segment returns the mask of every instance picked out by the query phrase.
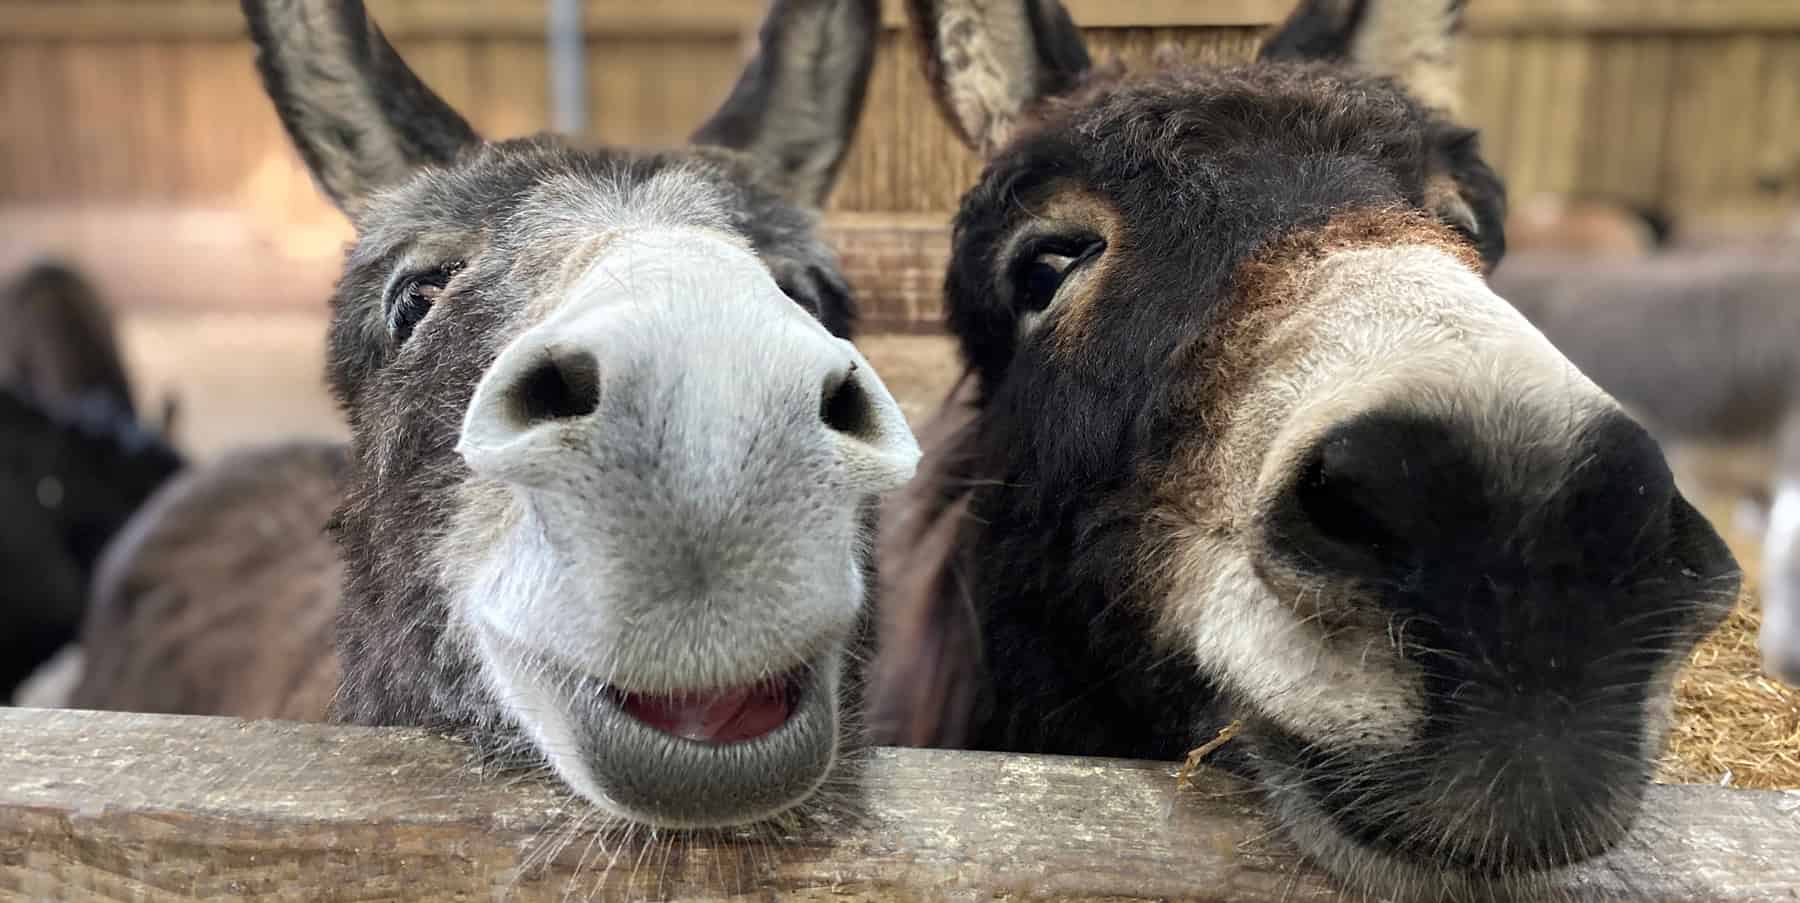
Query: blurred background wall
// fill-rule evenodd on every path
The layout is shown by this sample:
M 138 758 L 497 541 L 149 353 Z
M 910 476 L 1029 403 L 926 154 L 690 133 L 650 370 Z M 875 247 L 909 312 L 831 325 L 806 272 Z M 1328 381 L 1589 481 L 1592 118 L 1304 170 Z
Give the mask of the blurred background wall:
M 0 235 L 17 255 L 25 245 L 69 244 L 64 233 L 111 233 L 118 250 L 236 230 L 237 239 L 216 238 L 219 253 L 246 253 L 231 241 L 255 237 L 249 248 L 285 259 L 335 255 L 346 232 L 340 217 L 319 199 L 290 149 L 256 80 L 236 0 L 0 0 Z M 1691 218 L 1757 219 L 1776 216 L 1800 203 L 1800 0 L 1472 0 L 1466 67 L 1468 113 L 1518 198 L 1546 192 L 1604 197 Z M 727 92 L 764 0 L 585 0 L 589 138 L 623 144 L 678 142 Z M 374 12 L 411 64 L 489 137 L 521 135 L 547 127 L 550 119 L 544 0 L 370 0 Z M 892 0 L 885 10 L 890 26 L 860 140 L 833 204 L 840 211 L 943 213 L 973 179 L 975 163 L 952 139 L 931 105 Z M 1204 59 L 1238 59 L 1252 53 L 1263 27 L 1289 9 L 1290 0 L 1068 0 L 1075 18 L 1089 26 L 1099 51 L 1134 61 L 1172 43 Z M 200 287 L 165 304 L 278 303 L 306 296 L 289 290 L 229 300 Z

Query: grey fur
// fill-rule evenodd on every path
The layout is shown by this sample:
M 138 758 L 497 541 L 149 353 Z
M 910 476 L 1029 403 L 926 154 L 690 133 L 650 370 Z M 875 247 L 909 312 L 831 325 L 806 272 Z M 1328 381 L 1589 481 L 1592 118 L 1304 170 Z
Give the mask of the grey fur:
M 113 560 L 112 634 L 157 633 L 134 616 L 138 596 L 176 600 L 189 618 L 335 620 L 335 630 L 293 640 L 184 634 L 147 661 L 138 645 L 98 642 L 89 675 L 134 674 L 137 683 L 192 689 L 163 696 L 165 709 L 322 718 L 369 724 L 424 724 L 466 736 L 500 762 L 551 766 L 573 789 L 616 816 L 670 827 L 759 820 L 804 799 L 835 769 L 846 723 L 837 711 L 865 614 L 868 513 L 877 494 L 908 476 L 918 452 L 891 397 L 846 338 L 853 308 L 833 256 L 817 237 L 815 211 L 855 124 L 873 40 L 832 46 L 798 77 L 781 67 L 754 63 L 729 105 L 732 120 L 786 140 L 648 154 L 572 149 L 549 137 L 486 144 L 407 70 L 354 0 L 245 0 L 268 90 L 321 186 L 351 214 L 359 231 L 333 301 L 328 378 L 353 427 L 347 462 L 324 467 L 306 448 L 239 456 L 189 479 Z M 705 743 L 682 739 L 621 714 L 632 695 L 721 694 L 767 681 L 790 682 L 799 697 L 792 717 L 754 739 Z M 241 521 L 273 505 L 302 522 L 321 522 L 319 499 L 336 498 L 330 533 L 247 531 Z M 817 43 L 823 4 L 778 3 L 763 34 L 772 48 L 793 28 Z M 77 695 L 91 706 L 133 697 L 133 688 L 92 678 Z M 341 567 L 343 591 L 248 597 L 252 586 L 330 586 Z M 266 688 L 221 705 L 208 689 L 227 684 Z M 836 110 L 838 117 L 800 129 L 801 110 Z M 227 668 L 203 654 L 224 644 L 236 653 Z M 193 565 L 170 573 L 158 564 L 186 555 Z

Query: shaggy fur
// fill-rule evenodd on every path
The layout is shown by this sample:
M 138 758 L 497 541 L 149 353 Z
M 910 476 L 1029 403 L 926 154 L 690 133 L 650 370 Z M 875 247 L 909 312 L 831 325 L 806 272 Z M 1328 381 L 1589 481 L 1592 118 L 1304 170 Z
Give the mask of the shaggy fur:
M 1554 866 L 1591 857 L 1619 841 L 1636 810 L 1667 715 L 1669 678 L 1684 654 L 1728 610 L 1739 576 L 1725 545 L 1675 490 L 1657 445 L 1483 281 L 1504 254 L 1504 192 L 1470 131 L 1449 120 L 1410 48 L 1454 45 L 1455 6 L 1364 0 L 1350 18 L 1318 19 L 1333 5 L 1308 2 L 1250 66 L 1071 75 L 1071 91 L 1028 99 L 1022 124 L 1003 124 L 1016 94 L 958 88 L 966 73 L 940 33 L 956 21 L 914 16 L 941 94 L 966 100 L 944 106 L 974 146 L 997 148 L 957 214 L 946 305 L 970 371 L 926 434 L 923 472 L 883 525 L 884 652 L 872 717 L 887 739 L 1009 750 L 1177 759 L 1235 718 L 1246 724 L 1223 758 L 1260 783 L 1287 834 L 1348 881 L 1387 897 L 1538 899 Z M 1038 38 L 1054 51 L 1018 54 L 1014 85 L 1048 84 L 1040 64 L 1081 39 L 1071 30 Z M 1024 2 L 1011 7 L 1014 24 L 1055 20 Z M 924 664 L 884 659 L 895 648 L 928 650 Z M 1318 34 L 1331 34 L 1340 52 L 1306 51 Z M 1415 41 L 1434 22 L 1443 41 Z

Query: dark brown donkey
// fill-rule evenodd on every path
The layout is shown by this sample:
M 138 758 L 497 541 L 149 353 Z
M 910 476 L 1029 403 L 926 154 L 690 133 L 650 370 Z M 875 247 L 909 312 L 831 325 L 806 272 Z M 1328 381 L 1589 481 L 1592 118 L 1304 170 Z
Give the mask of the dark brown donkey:
M 846 335 L 852 309 L 835 261 L 813 228 L 859 117 L 879 25 L 875 0 L 779 0 L 744 77 L 689 150 L 656 154 L 574 149 L 551 137 L 488 143 L 414 76 L 355 0 L 245 0 L 261 74 L 288 131 L 324 191 L 349 214 L 358 231 L 333 302 L 328 377 L 354 432 L 349 450 L 312 446 L 259 451 L 192 474 L 160 497 L 109 556 L 86 639 L 90 665 L 74 704 L 431 726 L 471 738 L 483 752 L 526 766 L 546 765 L 601 812 L 655 826 L 706 826 L 756 821 L 809 798 L 840 762 L 844 698 L 865 616 L 873 502 L 911 477 L 919 453 L 896 404 Z
M 1351 884 L 1389 895 L 1466 899 L 1513 893 L 1531 900 L 1553 868 L 1607 851 L 1632 825 L 1669 717 L 1671 680 L 1687 653 L 1732 604 L 1740 571 L 1712 527 L 1677 493 L 1657 443 L 1483 281 L 1502 254 L 1503 188 L 1453 113 L 1458 2 L 1435 0 L 1308 2 L 1246 66 L 1117 73 L 1093 68 L 1079 32 L 1054 0 L 913 0 L 909 6 L 943 110 L 988 164 L 958 212 L 945 294 L 969 373 L 924 437 L 927 463 L 883 531 L 885 648 L 926 654 L 882 659 L 871 720 L 889 740 L 998 749 L 1174 759 L 1241 719 L 1230 762 L 1260 784 L 1289 837 Z

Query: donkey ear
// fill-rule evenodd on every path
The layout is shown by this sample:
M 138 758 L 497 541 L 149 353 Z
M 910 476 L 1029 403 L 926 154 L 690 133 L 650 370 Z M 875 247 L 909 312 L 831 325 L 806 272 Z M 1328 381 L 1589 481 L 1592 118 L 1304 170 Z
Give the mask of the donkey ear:
M 1266 60 L 1334 60 L 1395 81 L 1410 94 L 1454 122 L 1461 110 L 1458 64 L 1463 11 L 1467 0 L 1303 0 L 1302 4 L 1264 44 L 1259 56 Z M 1504 222 L 1506 203 L 1504 183 L 1481 157 L 1475 131 L 1441 122 L 1434 135 L 1435 148 L 1423 185 L 1422 205 L 1443 221 L 1464 233 L 1476 246 L 1489 270 L 1498 264 L 1505 251 Z
M 1024 114 L 1040 100 L 1071 91 L 1093 66 L 1080 31 L 1058 0 L 906 0 L 907 14 L 917 34 L 925 71 L 940 108 L 965 142 L 986 157 L 1008 140 Z
M 879 0 L 776 0 L 762 26 L 755 52 L 724 104 L 693 136 L 692 142 L 738 149 L 764 162 L 775 187 L 792 202 L 814 208 L 824 205 L 860 121 L 880 30 Z
M 372 22 L 360 0 L 241 0 L 257 50 L 256 67 L 286 129 L 321 189 L 354 220 L 371 194 L 399 182 L 421 165 L 446 163 L 479 138 L 467 122 L 419 80 Z
M 1301 59 L 1342 60 L 1375 74 L 1392 77 L 1418 99 L 1454 118 L 1461 112 L 1457 65 L 1462 15 L 1467 0 L 1305 0 L 1280 29 L 1265 42 L 1260 54 L 1263 59 Z

